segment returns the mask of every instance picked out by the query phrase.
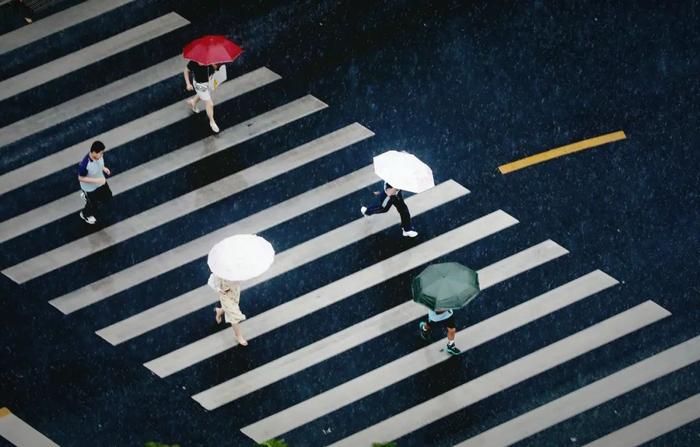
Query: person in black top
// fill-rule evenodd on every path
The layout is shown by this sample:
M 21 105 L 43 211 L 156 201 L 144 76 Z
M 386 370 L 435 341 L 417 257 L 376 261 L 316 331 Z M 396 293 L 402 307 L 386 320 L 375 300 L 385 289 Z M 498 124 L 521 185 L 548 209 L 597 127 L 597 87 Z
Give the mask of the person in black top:
M 415 237 L 419 234 L 413 228 L 411 222 L 411 216 L 407 206 L 404 201 L 403 196 L 400 190 L 385 182 L 383 192 L 375 191 L 374 195 L 379 197 L 378 203 L 369 207 L 361 206 L 361 212 L 363 216 L 369 216 L 375 214 L 387 212 L 393 206 L 398 210 L 401 220 L 402 235 L 406 237 Z
M 211 74 L 218 69 L 218 65 L 203 65 L 195 61 L 189 61 L 183 73 L 188 91 L 196 90 L 196 95 L 188 100 L 187 103 L 195 113 L 200 112 L 196 104 L 200 99 L 204 101 L 207 115 L 209 119 L 210 126 L 214 132 L 219 132 L 219 128 L 214 119 L 214 104 L 211 97 L 211 91 L 209 83 L 209 78 Z M 192 82 L 190 82 L 190 73 L 192 73 Z

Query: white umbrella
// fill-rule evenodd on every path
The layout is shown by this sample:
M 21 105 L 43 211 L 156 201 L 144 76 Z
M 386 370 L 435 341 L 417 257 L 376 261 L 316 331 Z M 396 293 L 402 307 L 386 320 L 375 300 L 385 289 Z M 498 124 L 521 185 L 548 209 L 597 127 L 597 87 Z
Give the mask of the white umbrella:
M 393 187 L 411 192 L 418 193 L 422 192 L 435 186 L 431 168 L 424 163 L 415 156 L 404 151 L 400 151 L 391 150 L 373 158 L 375 173 Z
M 207 262 L 213 274 L 223 279 L 233 281 L 242 281 L 256 277 L 267 271 L 273 262 L 275 253 L 271 244 L 263 238 L 253 234 L 239 234 L 227 238 L 219 242 L 210 250 Z

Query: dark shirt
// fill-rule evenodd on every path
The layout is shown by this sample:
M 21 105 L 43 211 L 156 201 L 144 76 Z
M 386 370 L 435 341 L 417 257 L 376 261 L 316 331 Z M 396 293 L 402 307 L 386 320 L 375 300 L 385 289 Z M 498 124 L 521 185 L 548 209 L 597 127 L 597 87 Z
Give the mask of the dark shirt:
M 194 81 L 198 83 L 207 83 L 209 79 L 209 67 L 206 65 L 200 65 L 194 61 L 190 61 L 187 65 L 187 69 L 192 72 L 194 77 Z

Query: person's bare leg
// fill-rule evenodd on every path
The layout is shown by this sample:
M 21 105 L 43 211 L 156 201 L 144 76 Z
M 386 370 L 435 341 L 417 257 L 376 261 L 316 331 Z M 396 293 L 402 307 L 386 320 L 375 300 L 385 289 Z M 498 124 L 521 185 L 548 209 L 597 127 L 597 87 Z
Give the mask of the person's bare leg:
M 209 100 L 210 101 L 205 101 L 206 108 L 206 112 L 209 119 L 210 125 L 215 132 L 219 132 L 218 127 L 214 119 L 214 105 L 213 101 Z
M 248 345 L 248 343 L 245 339 L 242 334 L 242 332 L 238 323 L 233 323 L 232 326 L 237 340 L 239 344 L 239 345 L 246 346 Z
M 448 328 L 447 331 L 447 337 L 449 342 L 453 342 L 455 338 L 456 334 L 456 328 Z
M 223 309 L 219 307 L 216 307 L 215 310 L 215 319 L 218 324 L 220 324 L 222 321 L 222 317 L 224 313 Z
M 196 114 L 199 110 L 196 108 L 199 100 L 199 96 L 198 95 L 194 95 L 194 96 L 186 101 L 188 104 L 193 110 Z
M 205 101 L 206 111 L 207 115 L 212 122 L 214 119 L 214 106 L 213 101 L 209 100 Z

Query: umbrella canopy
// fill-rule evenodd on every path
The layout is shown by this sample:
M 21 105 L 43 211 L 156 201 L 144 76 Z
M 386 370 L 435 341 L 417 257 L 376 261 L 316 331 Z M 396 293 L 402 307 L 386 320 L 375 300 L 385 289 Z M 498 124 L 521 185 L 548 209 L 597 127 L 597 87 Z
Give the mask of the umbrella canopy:
M 184 47 L 183 54 L 184 58 L 198 62 L 203 65 L 217 64 L 231 62 L 239 56 L 243 51 L 240 47 L 225 37 L 220 35 L 206 35 L 194 40 Z
M 416 193 L 422 192 L 435 186 L 431 168 L 413 155 L 403 151 L 399 151 L 391 150 L 373 158 L 375 172 L 378 176 L 394 187 L 403 190 Z
M 412 290 L 413 300 L 434 310 L 439 309 L 457 309 L 465 306 L 475 298 L 480 291 L 477 272 L 455 262 L 449 262 L 430 265 L 412 281 Z
M 240 234 L 224 239 L 218 243 L 210 250 L 207 261 L 211 271 L 220 278 L 232 281 L 242 281 L 256 277 L 268 270 L 274 259 L 274 250 L 270 243 L 263 238 L 253 234 Z

